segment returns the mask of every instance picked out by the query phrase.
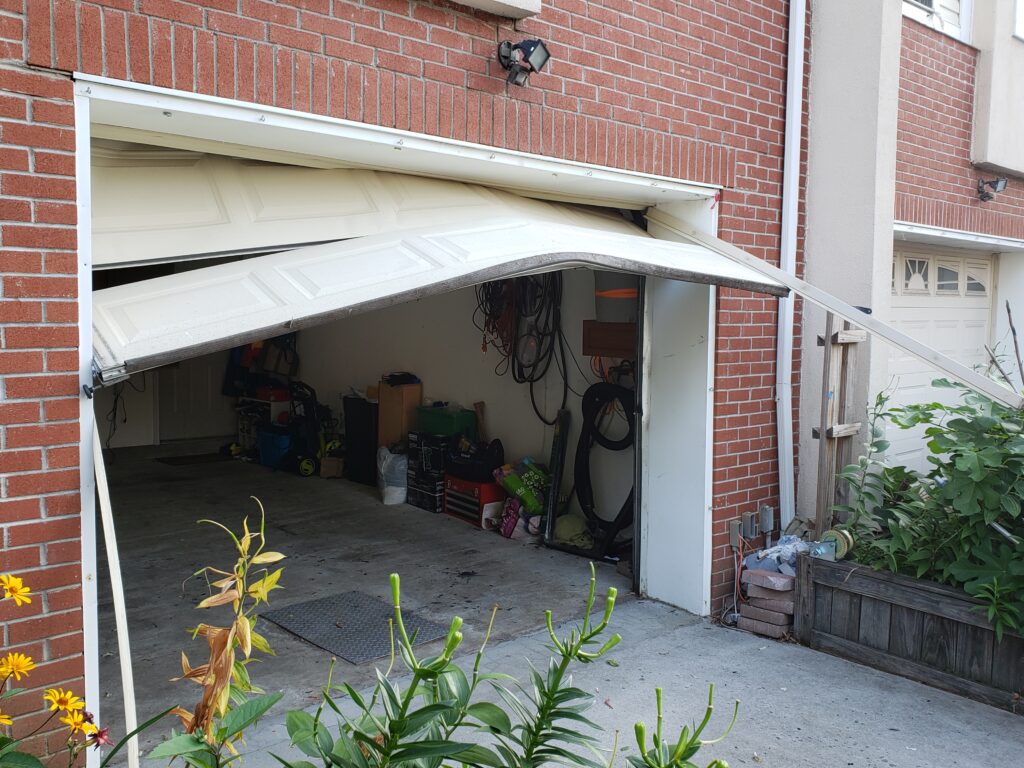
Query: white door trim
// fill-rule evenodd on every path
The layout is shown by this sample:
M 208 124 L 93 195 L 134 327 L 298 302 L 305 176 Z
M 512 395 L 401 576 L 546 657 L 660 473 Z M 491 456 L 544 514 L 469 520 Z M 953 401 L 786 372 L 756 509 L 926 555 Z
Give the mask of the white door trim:
M 907 222 L 894 222 L 894 236 L 897 250 L 902 242 L 920 243 L 962 249 L 980 250 L 989 253 L 1024 253 L 1024 239 L 1009 238 L 986 234 L 944 228 Z

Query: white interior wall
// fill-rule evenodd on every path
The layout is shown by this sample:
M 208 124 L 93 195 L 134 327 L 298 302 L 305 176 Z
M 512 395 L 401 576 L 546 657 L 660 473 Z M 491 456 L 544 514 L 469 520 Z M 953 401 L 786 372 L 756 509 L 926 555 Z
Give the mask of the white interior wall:
M 302 331 L 297 341 L 301 360 L 300 376 L 317 390 L 319 399 L 339 413 L 342 395 L 354 388 L 361 391 L 390 371 L 410 371 L 423 379 L 425 400 L 450 400 L 470 409 L 475 401 L 485 401 L 487 436 L 502 439 L 507 460 L 514 461 L 528 455 L 545 464 L 549 459 L 552 429 L 541 423 L 531 407 L 528 385 L 515 383 L 510 375 L 499 376 L 494 372 L 500 357 L 491 345 L 482 352 L 482 335 L 472 322 L 477 302 L 474 289 L 466 289 L 348 318 Z M 563 272 L 562 317 L 568 352 L 576 361 L 569 360 L 569 384 L 580 395 L 596 378 L 589 374 L 590 359 L 581 354 L 582 320 L 594 318 L 594 272 L 582 269 Z M 592 456 L 592 475 L 600 515 L 614 518 L 632 485 L 633 455 L 631 451 L 612 453 L 595 446 Z M 555 415 L 561 400 L 561 380 L 553 365 L 543 385 L 535 387 L 538 405 L 549 418 Z M 574 452 L 580 429 L 580 397 L 570 391 L 567 407 L 572 414 L 563 492 L 571 488 Z M 607 431 L 614 435 L 625 426 L 620 422 Z
M 135 374 L 118 386 L 106 387 L 96 390 L 93 405 L 96 419 L 104 447 L 115 448 L 158 444 L 160 439 L 160 427 L 157 413 L 158 391 L 157 372 L 150 371 Z
M 300 332 L 298 341 L 301 363 L 299 377 L 316 388 L 319 399 L 337 414 L 341 411 L 341 397 L 353 388 L 363 391 L 387 372 L 408 370 L 423 379 L 425 400 L 452 400 L 468 408 L 481 399 L 487 404 L 486 418 L 489 437 L 501 438 L 509 462 L 528 455 L 545 464 L 549 459 L 553 429 L 544 425 L 532 410 L 528 386 L 494 372 L 500 358 L 492 345 L 483 353 L 481 334 L 471 322 L 476 304 L 475 291 L 469 289 L 356 316 Z M 132 377 L 122 389 L 122 402 L 112 448 L 156 444 L 163 441 L 222 436 L 229 440 L 238 426 L 233 399 L 220 394 L 228 352 L 217 352 Z M 573 484 L 575 450 L 581 427 L 580 395 L 597 379 L 590 373 L 590 358 L 582 355 L 582 321 L 595 319 L 594 271 L 581 269 L 563 272 L 563 329 L 567 345 L 570 392 L 567 403 L 571 418 L 562 492 L 568 492 Z M 612 452 L 595 445 L 591 455 L 591 472 L 598 515 L 611 520 L 618 512 L 632 487 L 633 451 Z M 550 419 L 557 412 L 562 392 L 561 378 L 553 364 L 545 380 L 535 387 L 538 406 Z M 102 428 L 113 405 L 113 387 L 98 390 L 96 412 Z M 625 434 L 625 420 L 615 415 L 604 430 L 613 438 Z
M 165 441 L 216 437 L 231 440 L 237 431 L 236 399 L 220 394 L 229 352 L 222 351 L 131 376 L 123 385 L 100 388 L 96 392 L 94 408 L 105 446 L 116 448 L 158 444 Z M 116 391 L 121 392 L 115 416 L 114 409 Z M 112 417 L 116 422 L 111 438 L 110 425 Z

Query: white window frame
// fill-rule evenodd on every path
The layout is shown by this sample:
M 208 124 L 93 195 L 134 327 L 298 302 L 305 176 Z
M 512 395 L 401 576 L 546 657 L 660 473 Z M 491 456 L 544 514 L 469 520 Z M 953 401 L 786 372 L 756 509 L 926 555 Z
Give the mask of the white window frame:
M 930 254 L 915 250 L 901 251 L 897 250 L 893 259 L 893 274 L 892 297 L 941 297 L 967 299 L 981 299 L 995 296 L 996 262 L 994 258 L 990 261 L 966 255 L 959 257 L 953 254 Z M 905 269 L 907 259 L 928 261 L 928 279 L 926 292 L 905 289 Z M 958 288 L 956 292 L 945 290 L 940 291 L 938 287 L 938 267 L 944 267 L 958 270 Z M 967 293 L 968 269 L 980 270 L 984 275 L 985 293 Z
M 966 259 L 964 263 L 963 282 L 963 295 L 967 298 L 986 298 L 994 295 L 993 276 L 994 271 L 991 263 L 978 260 Z M 972 269 L 976 270 L 977 277 L 973 280 L 984 287 L 984 291 L 980 293 L 970 293 L 966 290 L 969 282 L 969 271 Z
M 939 9 L 935 7 L 942 0 L 931 0 L 933 5 L 929 6 L 918 0 L 902 0 L 902 12 L 904 16 L 912 19 L 941 33 L 967 44 L 971 44 L 973 12 L 974 0 L 959 0 L 959 24 L 954 24 L 943 19 Z M 1023 4 L 1018 0 L 1018 6 Z

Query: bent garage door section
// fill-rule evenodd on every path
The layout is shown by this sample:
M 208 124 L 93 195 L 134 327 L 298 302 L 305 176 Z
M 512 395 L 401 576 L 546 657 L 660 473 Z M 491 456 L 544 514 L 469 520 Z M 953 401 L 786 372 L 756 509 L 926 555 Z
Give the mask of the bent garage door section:
M 97 291 L 94 295 L 94 368 L 99 383 L 107 384 L 135 372 L 350 315 L 501 278 L 580 266 L 731 287 L 782 296 L 788 291 L 774 280 L 699 245 L 658 241 L 639 230 L 606 217 L 579 210 L 572 225 L 514 215 L 457 226 L 447 225 L 365 237 L 287 251 Z

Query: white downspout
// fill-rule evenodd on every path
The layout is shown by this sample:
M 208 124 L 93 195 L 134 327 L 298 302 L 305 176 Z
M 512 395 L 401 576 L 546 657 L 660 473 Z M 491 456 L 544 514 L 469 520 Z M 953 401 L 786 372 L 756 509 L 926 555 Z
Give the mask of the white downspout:
M 795 276 L 800 186 L 800 161 L 801 157 L 806 16 L 806 0 L 791 0 L 788 21 L 787 77 L 782 199 L 780 269 Z M 778 444 L 780 525 L 783 530 L 795 516 L 793 405 L 793 393 L 794 295 L 779 299 L 778 314 L 776 376 L 776 393 Z

